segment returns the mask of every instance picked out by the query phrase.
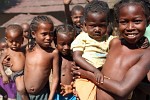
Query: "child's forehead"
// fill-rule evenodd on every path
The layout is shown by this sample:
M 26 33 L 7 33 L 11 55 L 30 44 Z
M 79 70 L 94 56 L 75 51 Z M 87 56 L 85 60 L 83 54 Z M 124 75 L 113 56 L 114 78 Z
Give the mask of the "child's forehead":
M 79 10 L 76 10 L 72 11 L 72 16 L 75 15 L 79 15 L 77 14 L 83 15 L 84 14 L 83 11 Z
M 88 12 L 87 15 L 86 21 L 97 20 L 102 20 L 107 19 L 107 14 L 103 12 Z
M 127 5 L 121 8 L 120 9 L 119 13 L 120 15 L 124 13 L 128 14 L 129 15 L 131 14 L 138 15 L 136 14 L 140 15 L 145 16 L 145 12 L 142 6 L 141 5 L 137 5 L 129 4 L 131 5 Z
M 17 39 L 19 36 L 19 38 L 23 36 L 23 34 L 18 31 L 8 31 L 6 34 L 6 38 L 9 39 Z
M 49 28 L 51 29 L 49 30 L 53 30 L 54 29 L 54 25 L 51 23 L 46 22 L 42 22 L 38 24 L 38 29 Z
M 139 8 L 141 12 L 142 10 L 145 14 L 145 9 L 143 7 L 140 3 L 127 3 L 123 5 L 119 8 L 120 13 L 121 11 L 122 13 L 122 10 L 131 10 L 132 7 L 132 9 L 137 9 L 136 12 L 137 10 L 137 13 Z M 129 8 L 130 8 L 130 9 L 129 9 Z
M 72 34 L 73 35 L 72 33 L 74 32 L 66 32 L 68 33 L 64 32 L 60 32 L 58 33 L 57 34 L 57 38 L 61 39 L 60 38 L 62 39 L 67 38 L 73 38 Z

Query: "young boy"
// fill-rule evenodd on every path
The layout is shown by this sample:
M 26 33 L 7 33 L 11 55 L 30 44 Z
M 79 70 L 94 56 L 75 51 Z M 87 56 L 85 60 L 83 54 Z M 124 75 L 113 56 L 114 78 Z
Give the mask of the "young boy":
M 56 48 L 58 49 L 60 57 L 60 63 L 59 61 L 60 71 L 60 83 L 57 90 L 57 94 L 55 96 L 54 100 L 76 100 L 76 98 L 73 94 L 73 78 L 71 73 L 71 69 L 73 65 L 72 66 L 73 61 L 71 52 L 70 47 L 71 44 L 75 37 L 75 30 L 71 25 L 65 24 L 67 25 L 61 25 L 56 28 Z
M 30 27 L 31 25 L 31 34 L 35 41 L 35 44 L 29 47 L 31 48 L 27 49 L 26 56 L 25 66 L 24 75 L 24 80 L 26 89 L 29 94 L 29 98 L 32 100 L 52 100 L 58 84 L 59 74 L 59 59 L 58 50 L 51 47 L 51 43 L 53 39 L 53 34 L 54 26 L 52 20 L 46 16 L 36 16 L 32 21 Z M 49 77 L 51 69 L 52 69 L 53 72 L 51 90 L 49 95 Z
M 84 8 L 80 5 L 75 5 L 70 12 L 69 4 L 71 3 L 71 0 L 64 0 L 65 14 L 67 19 L 67 23 L 73 25 L 74 29 L 75 27 L 76 32 L 76 36 L 79 35 L 82 30 L 81 29 L 81 22 L 80 24 L 81 17 L 83 17 L 84 12 Z
M 30 38 L 30 25 L 27 23 L 22 23 L 21 25 L 23 29 L 23 33 L 24 41 L 22 45 L 24 47 L 26 47 L 28 45 Z
M 4 49 L 4 53 L 3 51 L 1 58 L 0 59 L 0 70 L 2 77 L 4 85 L 5 84 L 9 83 L 9 79 L 4 70 L 4 68 L 2 64 L 3 60 L 8 57 L 10 58 L 10 64 L 11 62 L 12 66 L 10 66 L 10 68 L 13 73 L 12 74 L 12 79 L 15 81 L 17 90 L 21 96 L 22 100 L 28 100 L 28 98 L 25 90 L 23 77 L 23 73 L 25 62 L 25 49 L 23 48 L 21 48 L 21 46 L 23 42 L 23 30 L 21 26 L 16 24 L 12 24 L 10 25 L 6 28 L 5 35 L 6 33 L 5 38 L 8 45 L 8 48 Z
M 6 58 L 3 62 L 3 64 L 5 72 L 9 78 L 10 79 L 8 84 L 3 84 L 3 81 L 1 77 L 0 78 L 0 85 L 2 88 L 0 90 L 0 94 L 2 94 L 4 100 L 11 99 L 11 100 L 16 99 L 16 87 L 15 82 L 11 79 L 10 78 L 12 74 L 12 71 L 10 69 L 10 65 L 6 62 L 9 62 L 9 58 Z M 4 49 L 8 48 L 8 46 L 6 42 L 5 38 L 2 38 L 0 41 L 0 53 L 1 51 L 0 58 L 2 54 L 4 50 Z
M 112 40 L 110 46 L 111 46 L 104 65 L 102 71 L 103 75 L 108 77 L 110 78 L 104 78 L 104 83 L 102 84 L 97 84 L 95 79 L 91 77 L 90 76 L 86 70 L 86 72 L 80 69 L 81 78 L 82 77 L 86 77 L 91 80 L 100 87 L 97 91 L 97 100 L 127 100 L 128 97 L 130 93 L 144 78 L 147 74 L 150 69 L 150 62 L 149 58 L 150 54 L 150 48 L 148 44 L 149 44 L 148 42 L 146 47 L 145 44 L 146 39 L 144 36 L 145 31 L 148 21 L 149 11 L 142 0 L 125 0 L 120 2 L 114 7 L 115 11 L 116 19 L 118 23 L 118 28 L 120 32 L 122 37 L 121 39 L 117 39 L 117 38 Z M 93 73 L 89 73 L 93 76 L 94 77 Z M 74 72 L 78 74 L 79 71 Z
M 85 6 L 84 15 L 85 24 L 86 32 L 88 33 L 83 32 L 76 37 L 76 38 L 71 45 L 71 47 L 73 51 L 73 58 L 76 64 L 83 69 L 84 69 L 93 73 L 94 73 L 96 79 L 98 83 L 103 82 L 103 76 L 100 71 L 99 69 L 101 69 L 103 64 L 104 64 L 108 50 L 110 40 L 114 37 L 110 36 L 108 39 L 106 32 L 107 32 L 108 20 L 109 8 L 107 3 L 102 1 L 92 1 Z M 75 84 L 76 90 L 81 100 L 96 100 L 96 88 L 95 84 L 88 80 L 83 78 L 75 80 Z

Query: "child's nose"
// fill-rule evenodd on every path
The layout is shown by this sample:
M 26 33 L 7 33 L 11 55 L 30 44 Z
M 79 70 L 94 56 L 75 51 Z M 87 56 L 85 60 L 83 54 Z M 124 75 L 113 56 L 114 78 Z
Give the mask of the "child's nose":
M 96 32 L 100 30 L 100 27 L 98 26 L 96 26 L 95 29 Z
M 16 42 L 11 43 L 14 45 L 16 45 Z
M 47 35 L 46 38 L 48 40 L 52 37 L 49 35 Z
M 127 25 L 127 29 L 130 29 L 128 30 L 133 29 L 134 29 L 134 24 L 131 22 L 130 21 Z
M 70 49 L 70 46 L 66 45 L 64 45 L 64 49 L 67 49 L 65 50 Z

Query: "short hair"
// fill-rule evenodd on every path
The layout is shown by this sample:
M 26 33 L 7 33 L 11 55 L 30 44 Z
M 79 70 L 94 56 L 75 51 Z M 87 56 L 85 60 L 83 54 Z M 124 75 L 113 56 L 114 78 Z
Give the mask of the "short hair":
M 37 31 L 38 25 L 41 23 L 48 23 L 53 25 L 53 23 L 51 19 L 52 18 L 50 18 L 46 16 L 39 15 L 39 16 L 34 17 L 30 25 L 31 31 Z
M 54 36 L 55 38 L 54 41 L 56 45 L 57 43 L 56 39 L 57 41 L 57 35 L 62 34 L 64 34 L 72 38 L 75 38 L 76 34 L 76 32 L 73 26 L 69 24 L 63 24 L 65 25 L 60 25 L 56 27 L 55 31 L 55 35 Z
M 23 30 L 21 26 L 17 24 L 9 24 L 11 25 L 7 26 L 5 32 L 7 37 L 8 32 L 11 31 L 18 32 L 19 34 L 19 36 L 23 36 Z
M 107 2 L 94 0 L 92 1 L 87 4 L 86 5 L 84 9 L 84 14 L 85 20 L 87 20 L 88 14 L 89 12 L 98 13 L 105 13 L 107 16 L 108 21 L 107 19 L 108 22 L 109 20 L 109 9 L 110 11 L 108 4 L 106 3 Z
M 79 11 L 84 12 L 84 7 L 80 5 L 76 5 L 72 8 L 71 13 L 71 15 L 73 15 L 75 11 Z M 84 14 L 84 13 L 83 12 L 83 14 Z
M 119 19 L 119 12 L 121 8 L 127 5 L 132 4 L 137 5 L 141 5 L 141 6 L 143 9 L 143 11 L 146 17 L 147 20 L 150 14 L 150 10 L 149 12 L 150 6 L 150 2 L 147 0 L 122 0 L 118 2 L 114 5 L 114 14 L 116 22 L 118 23 Z

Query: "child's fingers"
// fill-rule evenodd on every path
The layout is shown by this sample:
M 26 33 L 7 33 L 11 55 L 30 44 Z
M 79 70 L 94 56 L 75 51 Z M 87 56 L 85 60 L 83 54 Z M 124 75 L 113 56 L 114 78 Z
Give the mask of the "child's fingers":
M 74 84 L 74 82 L 71 82 L 71 86 L 75 85 Z
M 61 86 L 64 86 L 64 84 L 60 83 Z
M 102 85 L 104 82 L 104 77 L 102 75 L 100 82 Z

